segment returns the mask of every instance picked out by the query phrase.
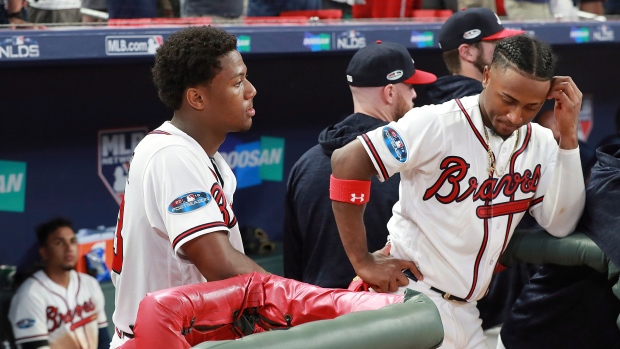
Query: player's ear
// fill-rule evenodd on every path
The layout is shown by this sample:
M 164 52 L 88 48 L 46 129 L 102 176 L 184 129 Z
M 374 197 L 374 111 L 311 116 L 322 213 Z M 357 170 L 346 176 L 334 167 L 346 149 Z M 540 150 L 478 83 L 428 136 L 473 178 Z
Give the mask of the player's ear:
M 476 59 L 476 52 L 473 52 L 477 49 L 475 47 L 467 44 L 461 44 L 458 48 L 458 50 L 460 58 L 466 61 L 471 63 L 475 61 Z
M 484 87 L 485 89 L 489 82 L 489 77 L 491 66 L 486 65 L 484 68 L 483 73 L 483 79 L 482 81 L 483 89 Z
M 39 253 L 41 257 L 42 260 L 45 261 L 48 259 L 47 251 L 46 251 L 45 247 L 39 247 Z
M 381 91 L 382 99 L 388 104 L 389 104 L 393 103 L 395 94 L 395 88 L 393 84 L 389 84 L 385 86 L 384 86 Z
M 205 97 L 203 91 L 198 87 L 189 87 L 185 92 L 185 98 L 190 106 L 194 109 L 199 110 L 203 110 L 206 105 Z

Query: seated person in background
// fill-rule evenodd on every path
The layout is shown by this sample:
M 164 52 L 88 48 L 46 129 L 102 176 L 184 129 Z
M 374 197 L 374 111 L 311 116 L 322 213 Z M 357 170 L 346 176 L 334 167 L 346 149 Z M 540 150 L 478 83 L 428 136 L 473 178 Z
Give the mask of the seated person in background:
M 443 24 L 439 34 L 439 44 L 441 48 L 444 62 L 451 75 L 439 77 L 437 81 L 427 87 L 428 98 L 431 104 L 440 104 L 453 99 L 479 94 L 482 90 L 483 68 L 490 65 L 496 43 L 500 39 L 525 33 L 520 30 L 509 30 L 504 28 L 496 14 L 487 8 L 473 8 L 456 12 Z
M 526 210 L 553 236 L 562 237 L 572 233 L 583 210 L 585 198 L 584 184 L 578 151 L 577 124 L 583 95 L 569 76 L 554 76 L 555 57 L 550 46 L 534 38 L 521 35 L 504 39 L 497 44 L 491 65 L 484 68 L 482 94 L 440 104 L 411 109 L 402 119 L 362 135 L 332 154 L 332 174 L 330 192 L 336 222 L 346 252 L 358 276 L 378 291 L 402 294 L 409 288 L 426 294 L 437 306 L 444 328 L 444 348 L 487 348 L 475 302 L 485 295 L 501 254 Z M 401 175 L 400 193 L 388 226 L 391 250 L 389 255 L 382 251 L 368 252 L 363 215 L 366 202 L 350 202 L 351 195 L 359 196 L 369 192 L 371 176 L 378 176 L 382 182 L 400 171 Z M 555 113 L 561 134 L 559 147 L 549 131 L 531 122 L 547 99 L 555 99 Z
M 550 0 L 504 0 L 504 6 L 508 19 L 513 20 L 550 20 L 554 18 L 550 4 Z
M 16 343 L 21 349 L 46 348 L 50 349 L 109 348 L 109 338 L 107 330 L 107 320 L 104 310 L 104 297 L 98 282 L 92 276 L 74 271 L 78 256 L 78 247 L 75 233 L 67 219 L 56 218 L 37 227 L 36 232 L 40 247 L 39 251 L 45 267 L 31 276 L 19 287 L 11 302 L 9 317 L 13 330 Z
M 266 16 L 279 16 L 280 12 L 286 11 L 309 10 L 318 10 L 322 8 L 321 0 L 248 0 L 247 17 Z
M 599 272 L 587 266 L 567 266 L 544 264 L 524 287 L 502 326 L 497 347 L 499 349 L 601 349 L 620 348 L 620 332 L 617 321 L 620 311 L 620 301 L 611 288 L 617 286 L 618 276 Z M 620 151 L 620 144 L 613 144 L 596 149 L 596 164 L 592 167 L 584 168 L 584 173 L 590 174 L 590 179 L 586 185 L 586 203 L 583 215 L 576 230 L 590 237 L 614 264 L 620 265 L 620 240 L 617 233 L 620 222 L 620 210 L 617 201 L 620 196 Z M 551 124 L 551 128 L 555 127 L 549 120 L 548 112 L 538 117 L 541 124 Z
M 293 167 L 290 173 L 287 187 L 283 249 L 285 277 L 328 288 L 347 288 L 355 274 L 343 248 L 334 218 L 329 196 L 316 194 L 329 192 L 330 159 L 333 151 L 347 144 L 361 134 L 397 120 L 413 107 L 416 96 L 414 85 L 430 83 L 436 80 L 435 75 L 416 69 L 409 53 L 405 47 L 399 44 L 384 42 L 371 44 L 359 50 L 350 61 L 346 73 L 353 99 L 354 113 L 342 121 L 325 129 L 319 136 L 319 143 L 304 154 Z M 382 186 L 376 186 L 371 193 L 372 198 L 364 217 L 368 231 L 368 248 L 373 251 L 384 247 L 388 236 L 387 223 L 391 215 L 392 206 L 397 202 L 400 178 L 397 174 Z M 390 81 L 390 72 L 404 71 L 400 77 Z
M 615 133 L 606 137 L 601 141 L 599 143 L 597 147 L 597 148 L 603 145 L 610 144 L 620 144 L 620 107 L 619 107 L 616 112 L 615 117 Z
M 202 16 L 225 20 L 238 18 L 244 14 L 244 0 L 228 0 L 224 1 L 216 0 L 184 0 L 182 3 L 182 17 L 198 17 Z
M 81 0 L 38 0 L 36 1 L 29 1 L 27 11 L 29 21 L 33 23 L 45 23 L 54 24 L 65 23 L 69 24 L 82 22 L 82 15 L 80 11 L 81 5 L 82 5 Z

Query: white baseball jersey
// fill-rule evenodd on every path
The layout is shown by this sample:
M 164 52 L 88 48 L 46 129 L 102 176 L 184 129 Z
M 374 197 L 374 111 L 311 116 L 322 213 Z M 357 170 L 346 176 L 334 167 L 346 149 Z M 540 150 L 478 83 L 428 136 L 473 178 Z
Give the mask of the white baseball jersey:
M 211 159 L 196 141 L 169 122 L 165 122 L 162 126 L 148 134 L 136 147 L 130 165 L 124 197 L 120 208 L 114 245 L 115 249 L 112 278 L 115 288 L 115 308 L 113 319 L 116 328 L 130 335 L 136 319 L 139 303 L 147 293 L 167 288 L 206 281 L 202 274 L 184 255 L 182 248 L 184 243 L 202 235 L 217 231 L 227 231 L 233 248 L 243 252 L 243 246 L 236 218 L 232 210 L 233 193 L 236 188 L 236 177 L 219 153 Z
M 35 273 L 21 285 L 12 299 L 9 312 L 9 317 L 17 344 L 47 340 L 51 349 L 96 349 L 98 345 L 98 336 L 99 328 L 107 328 L 107 320 L 104 307 L 104 297 L 100 286 L 96 279 L 86 274 L 71 271 L 69 284 L 66 289 L 54 282 L 41 270 Z
M 477 300 L 485 295 L 495 267 L 515 228 L 528 209 L 544 228 L 563 220 L 564 230 L 574 229 L 583 207 L 584 197 L 573 198 L 559 197 L 570 194 L 571 190 L 584 192 L 578 150 L 560 150 L 550 131 L 534 123 L 525 125 L 504 140 L 487 129 L 497 168 L 507 170 L 500 178 L 489 171 L 489 157 L 477 95 L 436 105 L 415 108 L 398 121 L 359 136 L 377 171 L 379 179 L 384 180 L 398 171 L 401 175 L 400 199 L 393 208 L 393 215 L 388 224 L 393 255 L 398 258 L 414 261 L 424 276 L 424 282 L 443 291 L 467 300 Z M 557 158 L 573 164 L 571 172 L 576 168 L 579 174 L 571 177 L 576 179 L 562 185 L 563 191 L 551 198 L 550 207 L 556 207 L 560 201 L 568 207 L 542 208 L 546 191 L 559 175 L 553 176 Z

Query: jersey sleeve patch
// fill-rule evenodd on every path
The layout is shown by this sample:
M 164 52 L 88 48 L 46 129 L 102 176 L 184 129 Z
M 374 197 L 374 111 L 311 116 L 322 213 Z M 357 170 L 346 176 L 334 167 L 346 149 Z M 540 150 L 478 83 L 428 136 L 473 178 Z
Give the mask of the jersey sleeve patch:
M 20 329 L 26 329 L 31 327 L 34 326 L 35 322 L 37 322 L 33 319 L 27 318 L 23 319 L 22 319 L 16 322 L 15 326 Z
M 211 194 L 204 192 L 196 191 L 183 194 L 173 200 L 168 207 L 168 212 L 174 214 L 181 214 L 190 212 L 206 206 L 212 199 Z
M 397 131 L 390 127 L 388 125 L 382 129 L 382 133 L 383 139 L 388 149 L 393 157 L 398 161 L 402 163 L 406 162 L 408 157 L 407 148 L 405 144 L 403 139 Z

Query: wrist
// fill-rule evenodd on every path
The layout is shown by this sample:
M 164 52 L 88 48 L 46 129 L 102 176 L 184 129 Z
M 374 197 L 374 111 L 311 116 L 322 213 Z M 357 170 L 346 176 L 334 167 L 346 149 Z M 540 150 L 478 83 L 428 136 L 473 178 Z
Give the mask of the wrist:
M 16 18 L 17 19 L 23 19 L 22 11 L 21 9 L 16 12 L 8 12 L 7 14 L 7 18 L 10 19 Z

